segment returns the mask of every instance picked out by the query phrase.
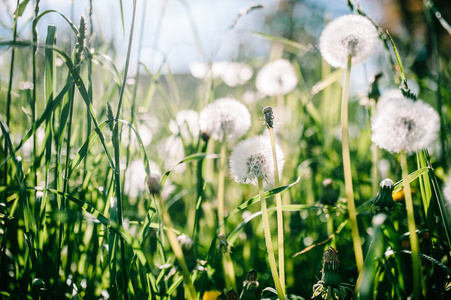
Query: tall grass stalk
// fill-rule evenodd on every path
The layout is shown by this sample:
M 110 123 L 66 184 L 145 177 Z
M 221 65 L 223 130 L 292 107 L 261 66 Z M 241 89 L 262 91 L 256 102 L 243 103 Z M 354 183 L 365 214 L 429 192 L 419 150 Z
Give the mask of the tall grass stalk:
M 407 212 L 407 216 L 409 233 L 409 237 L 411 248 L 412 258 L 413 280 L 413 295 L 412 299 L 416 300 L 421 298 L 422 283 L 421 274 L 422 274 L 420 261 L 419 254 L 419 247 L 414 215 L 414 209 L 412 200 L 410 183 L 408 179 L 408 170 L 406 153 L 403 149 L 400 153 L 400 159 L 402 171 L 402 175 L 404 184 L 405 200 Z
M 341 111 L 342 154 L 343 160 L 344 175 L 349 217 L 351 225 L 352 235 L 357 268 L 359 273 L 362 271 L 363 265 L 363 255 L 356 215 L 352 182 L 352 175 L 350 155 L 348 135 L 348 107 L 349 89 L 352 57 L 350 55 L 348 58 L 345 80 L 342 92 Z
M 164 206 L 164 203 L 159 195 L 155 195 L 155 202 L 159 204 L 160 210 L 161 218 L 163 222 L 167 228 L 166 233 L 170 245 L 179 264 L 186 289 L 186 298 L 190 300 L 197 300 L 197 294 L 192 281 L 190 275 L 182 249 L 176 235 L 173 230 L 174 227 L 170 216 Z
M 120 170 L 120 155 L 119 122 L 115 122 L 113 130 L 113 134 L 112 138 L 114 151 L 115 171 L 114 175 L 115 185 L 115 194 L 117 202 L 117 220 L 115 220 L 120 227 L 122 226 L 123 218 L 123 214 L 122 210 L 123 206 L 123 197 L 121 189 Z M 118 104 L 115 119 L 117 120 L 120 118 L 123 98 L 126 87 L 126 83 L 133 39 L 136 11 L 136 0 L 133 0 L 133 6 L 132 19 L 130 29 L 128 45 L 123 77 L 122 84 L 120 90 Z M 127 271 L 125 259 L 125 247 L 123 238 L 119 237 L 121 253 L 121 262 L 122 282 L 121 289 L 126 300 L 128 298 L 127 289 Z M 116 286 L 116 278 L 111 275 L 111 285 Z
M 276 198 L 277 221 L 278 237 L 278 246 L 279 268 L 279 273 L 280 281 L 283 291 L 285 291 L 285 273 L 284 250 L 284 227 L 282 207 L 282 203 L 281 194 L 277 193 L 275 198 Z M 280 187 L 279 175 L 277 157 L 276 152 L 274 132 L 273 128 L 268 126 L 268 130 L 269 132 L 272 150 L 274 164 L 274 168 L 275 188 Z
M 282 287 L 278 273 L 275 258 L 274 252 L 272 244 L 271 235 L 269 225 L 269 221 L 266 202 L 263 186 L 263 181 L 260 176 L 258 179 L 258 185 L 260 197 L 263 225 L 264 232 L 267 250 L 268 252 L 268 259 L 270 266 L 271 271 L 275 286 L 280 300 L 285 300 L 285 293 Z

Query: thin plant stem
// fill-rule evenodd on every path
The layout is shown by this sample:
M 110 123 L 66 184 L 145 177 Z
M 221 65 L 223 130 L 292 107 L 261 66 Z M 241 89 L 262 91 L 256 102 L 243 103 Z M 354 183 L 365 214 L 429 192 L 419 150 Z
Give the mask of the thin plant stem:
M 225 234 L 226 230 L 225 229 L 224 220 L 225 214 L 224 201 L 225 183 L 226 161 L 226 156 L 227 144 L 224 138 L 221 144 L 220 157 L 220 161 L 218 181 L 218 220 L 219 234 Z M 236 289 L 235 275 L 232 261 L 230 255 L 223 255 L 222 261 L 223 265 L 224 274 L 226 285 L 227 290 Z
M 336 249 L 336 242 L 334 234 L 334 227 L 332 215 L 332 210 L 329 206 L 327 209 L 328 216 L 327 225 L 327 231 L 330 238 L 331 236 L 331 242 L 330 246 L 331 246 Z
M 348 58 L 345 81 L 342 92 L 341 111 L 342 142 L 342 152 L 343 160 L 344 176 L 347 200 L 349 216 L 351 227 L 357 268 L 359 273 L 362 271 L 363 265 L 363 255 L 358 228 L 352 182 L 352 176 L 350 154 L 348 136 L 348 104 L 349 88 L 351 68 L 351 55 Z
M 258 185 L 261 202 L 261 206 L 263 225 L 264 232 L 267 250 L 268 252 L 268 259 L 272 275 L 276 288 L 278 295 L 280 300 L 285 300 L 285 294 L 280 281 L 278 273 L 272 244 L 270 231 L 269 224 L 269 220 L 267 210 L 266 202 L 264 194 L 263 183 L 262 178 L 258 177 Z
M 379 185 L 380 179 L 379 181 L 378 167 L 377 165 L 379 157 L 379 149 L 376 144 L 372 143 L 371 148 L 372 170 L 371 168 L 372 188 L 372 195 L 376 195 L 379 189 Z M 375 116 L 376 112 L 376 106 L 374 102 L 372 105 L 371 103 L 370 113 L 371 117 Z
M 183 279 L 185 283 L 186 291 L 186 298 L 192 300 L 197 299 L 197 295 L 192 281 L 190 275 L 182 249 L 176 235 L 173 230 L 173 225 L 170 216 L 165 208 L 160 196 L 156 194 L 156 198 L 160 207 L 159 211 L 163 222 L 167 228 L 166 233 L 169 243 L 180 266 L 181 271 Z
M 279 274 L 281 285 L 284 292 L 285 290 L 285 274 L 284 251 L 284 227 L 282 207 L 282 203 L 281 194 L 277 193 L 275 198 L 276 198 L 277 223 L 278 235 L 278 246 L 279 268 Z M 268 127 L 271 143 L 274 164 L 274 168 L 275 188 L 280 186 L 278 166 L 276 151 L 275 142 L 274 131 L 272 127 Z
M 400 155 L 400 159 L 402 171 L 404 186 L 405 200 L 407 213 L 409 233 L 409 237 L 410 241 L 412 258 L 413 278 L 413 295 L 412 300 L 421 299 L 422 282 L 421 277 L 421 266 L 419 256 L 419 247 L 414 215 L 414 210 L 409 179 L 408 178 L 408 174 L 407 159 L 405 151 L 401 149 Z
M 224 233 L 225 235 L 225 227 L 223 223 L 224 221 L 224 203 L 225 181 L 225 177 L 226 157 L 226 153 L 227 145 L 225 141 L 222 141 L 221 145 L 220 156 L 220 161 L 218 181 L 218 221 L 219 233 Z

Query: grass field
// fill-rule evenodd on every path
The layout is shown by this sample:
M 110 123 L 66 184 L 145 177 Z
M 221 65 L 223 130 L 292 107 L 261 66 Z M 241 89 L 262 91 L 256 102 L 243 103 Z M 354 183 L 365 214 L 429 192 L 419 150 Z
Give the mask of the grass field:
M 449 42 L 451 27 L 431 0 L 420 1 L 428 38 L 422 48 L 401 34 L 392 34 L 372 19 L 372 13 L 357 5 L 359 1 L 342 1 L 349 19 L 332 18 L 332 11 L 297 1 L 281 1 L 264 5 L 245 3 L 228 22 L 228 30 L 216 40 L 227 41 L 231 33 L 245 36 L 228 62 L 203 51 L 203 41 L 192 20 L 192 48 L 200 53 L 184 72 L 170 63 L 169 53 L 161 53 L 158 44 L 147 47 L 145 7 L 152 1 L 110 1 L 118 9 L 115 17 L 96 10 L 95 1 L 85 1 L 84 15 L 66 15 L 52 9 L 42 10 L 40 1 L 9 1 L 11 12 L 8 19 L 1 20 L 0 57 L 0 289 L 1 299 L 353 299 L 450 299 L 451 290 L 451 71 Z M 111 38 L 103 35 L 97 18 L 112 18 L 123 29 Z M 266 23 L 251 30 L 240 22 L 260 13 Z M 179 1 L 189 17 L 190 1 Z M 255 43 L 269 51 L 255 53 Z M 49 25 L 50 18 L 60 20 L 54 25 Z M 165 32 L 157 26 L 157 35 Z

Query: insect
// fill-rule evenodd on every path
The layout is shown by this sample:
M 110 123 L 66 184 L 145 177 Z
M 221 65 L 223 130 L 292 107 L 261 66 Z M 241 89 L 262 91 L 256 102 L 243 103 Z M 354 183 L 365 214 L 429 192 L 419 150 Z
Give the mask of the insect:
M 262 112 L 264 116 L 264 124 L 269 128 L 273 128 L 274 126 L 273 119 L 274 121 L 273 111 L 271 107 L 269 106 L 267 106 L 263 108 Z

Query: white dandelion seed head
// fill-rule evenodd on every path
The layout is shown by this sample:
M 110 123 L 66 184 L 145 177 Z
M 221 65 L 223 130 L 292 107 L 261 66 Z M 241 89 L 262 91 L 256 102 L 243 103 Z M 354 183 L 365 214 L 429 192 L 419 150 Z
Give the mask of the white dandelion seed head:
M 345 15 L 331 22 L 326 26 L 321 34 L 319 42 L 319 46 L 322 57 L 331 65 L 335 67 L 346 68 L 349 55 L 353 57 L 351 61 L 353 65 L 360 63 L 367 59 L 372 53 L 378 41 L 378 34 L 376 28 L 367 18 L 360 15 Z
M 232 62 L 224 65 L 221 71 L 220 76 L 224 83 L 230 87 L 234 87 L 238 85 L 242 85 L 246 83 L 252 77 L 253 73 L 253 69 L 248 65 L 241 63 Z
M 229 165 L 231 176 L 239 183 L 241 183 L 257 185 L 259 176 L 266 183 L 270 185 L 274 185 L 274 163 L 270 139 L 264 136 L 256 136 L 251 138 L 241 141 L 233 150 L 229 160 Z M 281 175 L 284 163 L 284 155 L 279 145 L 276 144 L 276 152 L 279 176 Z
M 186 167 L 185 164 L 177 165 L 185 156 L 185 152 L 183 143 L 180 137 L 173 135 L 165 139 L 161 140 L 157 146 L 157 151 L 160 157 L 164 162 L 163 167 L 166 171 L 174 168 L 173 171 L 177 173 L 181 173 L 185 171 Z
M 211 72 L 209 65 L 206 64 L 202 62 L 191 62 L 189 68 L 191 73 L 193 77 L 201 79 L 204 79 L 210 76 Z
M 244 104 L 233 98 L 221 98 L 209 104 L 200 112 L 199 121 L 199 127 L 201 131 L 216 140 L 222 141 L 224 139 L 228 141 L 236 140 L 242 137 L 248 130 L 251 124 L 251 118 L 248 110 Z
M 175 120 L 171 119 L 169 123 L 169 128 L 172 132 L 172 133 L 176 135 L 180 134 L 181 137 L 188 143 L 192 142 L 197 141 L 199 134 L 199 116 L 197 112 L 193 110 L 182 110 L 177 113 Z
M 405 98 L 389 99 L 378 107 L 378 111 L 371 121 L 372 135 L 372 140 L 377 146 L 390 152 L 399 153 L 402 149 L 408 153 L 415 152 L 425 148 L 435 139 L 439 128 L 439 117 L 436 111 L 430 105 L 423 102 L 421 100 L 415 101 Z
M 448 206 L 450 206 L 451 208 L 451 176 L 446 182 L 443 188 L 443 195 L 445 199 L 447 202 Z
M 194 243 L 192 239 L 188 236 L 184 234 L 182 234 L 178 236 L 177 239 L 179 243 L 182 248 L 187 250 L 192 248 Z
M 263 94 L 270 96 L 284 95 L 294 90 L 298 82 L 297 76 L 295 70 L 293 66 L 288 60 L 284 59 L 278 59 L 268 63 L 261 69 L 257 75 L 256 82 L 256 86 L 257 90 Z
M 383 188 L 392 188 L 394 185 L 393 181 L 391 179 L 387 178 L 385 179 L 380 182 L 380 186 Z
M 132 161 L 129 165 L 125 172 L 124 179 L 124 193 L 128 195 L 129 197 L 133 198 L 137 197 L 145 191 L 146 187 L 146 178 L 147 176 L 144 165 L 142 160 L 138 159 Z
M 402 98 L 404 97 L 402 93 L 399 89 L 390 89 L 385 91 L 384 91 L 380 97 L 379 98 L 377 104 L 378 108 L 381 104 L 382 105 L 387 101 L 391 99 L 397 99 Z

